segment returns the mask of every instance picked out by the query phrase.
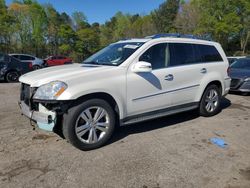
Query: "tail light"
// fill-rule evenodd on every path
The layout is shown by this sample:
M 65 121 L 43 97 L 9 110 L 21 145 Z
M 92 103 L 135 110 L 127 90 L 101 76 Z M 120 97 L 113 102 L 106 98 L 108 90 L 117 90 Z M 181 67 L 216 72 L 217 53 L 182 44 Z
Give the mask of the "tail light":
M 32 68 L 32 63 L 30 61 L 28 64 L 30 71 Z

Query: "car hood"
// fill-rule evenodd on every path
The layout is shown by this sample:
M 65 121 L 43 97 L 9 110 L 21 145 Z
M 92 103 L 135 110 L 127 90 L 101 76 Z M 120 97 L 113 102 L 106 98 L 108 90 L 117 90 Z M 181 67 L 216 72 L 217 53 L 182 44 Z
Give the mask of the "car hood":
M 239 69 L 231 68 L 229 74 L 231 78 L 242 78 L 244 79 L 250 77 L 250 70 L 244 69 Z
M 66 83 L 67 83 L 73 80 L 78 79 L 78 81 L 84 79 L 84 77 L 89 76 L 91 76 L 93 79 L 95 74 L 99 74 L 105 70 L 109 70 L 116 67 L 111 66 L 107 66 L 89 65 L 78 64 L 75 64 L 71 65 L 67 65 L 57 66 L 49 68 L 46 68 L 34 71 L 26 74 L 20 77 L 19 81 L 26 84 L 30 85 L 32 87 L 38 87 L 44 84 L 46 84 L 53 81 L 62 81 Z

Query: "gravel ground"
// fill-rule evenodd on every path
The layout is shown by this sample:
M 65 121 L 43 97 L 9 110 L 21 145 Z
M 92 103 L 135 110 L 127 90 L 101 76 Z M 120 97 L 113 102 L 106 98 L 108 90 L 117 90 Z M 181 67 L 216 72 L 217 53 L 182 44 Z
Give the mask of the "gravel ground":
M 0 83 L 0 187 L 43 187 L 72 187 L 100 187 L 104 188 L 121 187 L 149 188 L 180 187 L 189 188 L 193 187 L 230 188 L 250 188 L 250 96 L 229 95 L 223 101 L 223 111 L 215 117 L 205 118 L 197 116 L 195 112 L 189 112 L 121 128 L 107 146 L 93 151 L 85 152 L 79 151 L 57 135 L 39 130 L 33 130 L 28 119 L 21 116 L 17 103 L 19 95 L 19 84 Z M 209 139 L 213 137 L 222 137 L 229 145 L 224 149 L 210 143 Z

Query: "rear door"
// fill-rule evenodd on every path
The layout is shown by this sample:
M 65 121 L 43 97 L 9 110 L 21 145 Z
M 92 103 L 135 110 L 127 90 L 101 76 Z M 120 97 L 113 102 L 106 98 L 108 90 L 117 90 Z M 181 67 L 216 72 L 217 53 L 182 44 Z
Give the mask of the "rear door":
M 66 58 L 62 56 L 58 56 L 58 65 L 63 65 L 65 62 Z
M 172 92 L 173 96 L 172 101 L 172 105 L 174 106 L 192 103 L 195 102 L 195 98 L 200 86 L 201 81 L 207 72 L 206 67 L 197 48 L 195 44 L 181 43 L 169 43 L 170 59 L 167 72 L 173 79 L 168 81 L 168 91 Z

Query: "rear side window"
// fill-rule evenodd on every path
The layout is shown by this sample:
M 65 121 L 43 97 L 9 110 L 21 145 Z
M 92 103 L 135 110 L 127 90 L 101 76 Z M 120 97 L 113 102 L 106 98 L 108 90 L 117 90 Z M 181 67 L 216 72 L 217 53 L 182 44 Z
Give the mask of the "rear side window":
M 35 58 L 30 56 L 20 55 L 20 60 L 35 60 Z
M 169 44 L 170 54 L 170 66 L 174 66 L 185 65 L 199 63 L 201 62 L 200 58 L 197 56 L 194 48 L 192 44 L 180 43 L 171 43 Z
M 217 50 L 214 46 L 206 45 L 195 45 L 197 50 L 198 50 L 203 61 L 204 62 L 214 62 L 223 61 L 222 57 L 221 56 Z

